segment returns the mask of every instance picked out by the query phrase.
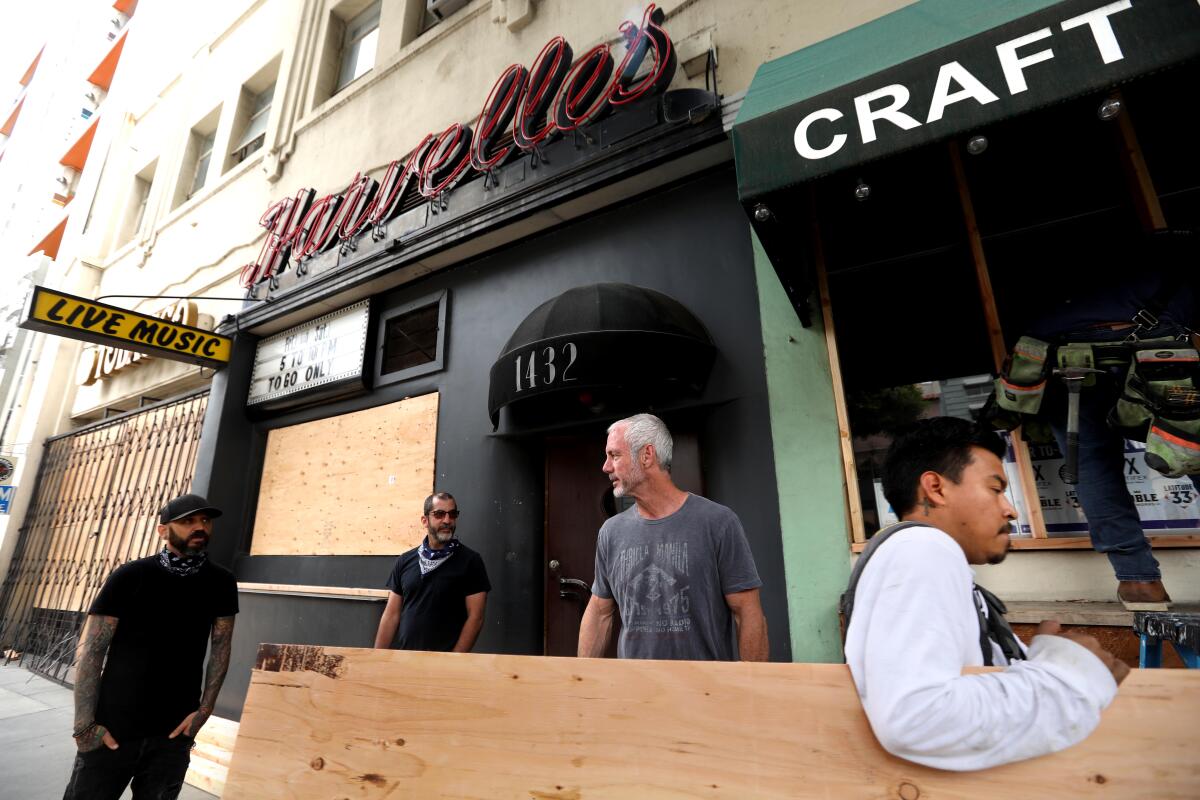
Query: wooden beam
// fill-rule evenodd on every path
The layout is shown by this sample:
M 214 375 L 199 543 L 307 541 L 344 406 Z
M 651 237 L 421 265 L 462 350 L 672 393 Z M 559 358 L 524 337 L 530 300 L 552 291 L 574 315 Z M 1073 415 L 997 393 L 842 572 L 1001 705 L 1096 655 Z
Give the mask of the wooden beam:
M 265 594 L 275 594 L 291 596 L 326 597 L 336 599 L 375 601 L 386 601 L 390 592 L 386 589 L 338 587 L 264 583 L 238 582 L 238 592 Z
M 1007 351 L 973 202 L 962 159 L 960 143 L 952 139 L 948 146 L 965 227 L 985 317 L 994 370 L 999 373 L 1007 356 Z M 1017 429 L 1010 436 L 1015 456 L 1022 494 L 1024 498 L 1033 538 L 1044 539 L 1047 535 L 1028 447 Z
M 1169 798 L 1195 797 L 1200 767 L 1186 721 L 1200 719 L 1200 672 L 1189 670 L 1133 670 L 1095 732 L 1083 742 L 1059 753 L 978 772 L 958 773 L 925 768 L 893 757 L 877 745 L 845 665 L 614 660 L 417 652 L 264 644 L 252 676 L 223 797 L 227 800 L 366 798 L 610 799 L 643 798 L 771 799 L 807 796 L 841 798 Z
M 1114 96 L 1121 103 L 1122 108 L 1116 119 L 1120 144 L 1120 153 L 1122 166 L 1127 178 L 1137 214 L 1144 231 L 1165 230 L 1168 226 L 1141 147 L 1136 134 L 1129 107 L 1122 93 L 1118 90 Z
M 1086 536 L 1073 536 L 1071 537 L 1035 538 L 1013 538 L 1010 542 L 1010 550 L 1061 550 L 1094 549 L 1091 540 Z M 1192 534 L 1149 534 L 1145 536 L 1154 549 L 1187 548 L 1200 548 L 1200 535 Z M 865 543 L 852 546 L 852 552 L 860 554 L 865 547 Z
M 845 493 L 845 506 L 852 544 L 866 542 L 865 526 L 852 437 L 838 351 L 827 277 L 825 254 L 815 199 L 815 191 L 810 185 L 808 194 L 813 254 L 828 358 L 829 362 L 843 466 Z

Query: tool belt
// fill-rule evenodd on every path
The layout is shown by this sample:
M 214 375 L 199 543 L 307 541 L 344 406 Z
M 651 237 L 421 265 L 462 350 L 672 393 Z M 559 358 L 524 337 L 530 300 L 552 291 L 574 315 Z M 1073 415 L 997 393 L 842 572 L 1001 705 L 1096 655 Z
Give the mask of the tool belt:
M 1056 345 L 1024 335 L 1018 341 L 995 382 L 995 393 L 984 410 L 983 420 L 996 429 L 1010 431 L 1033 420 L 1040 411 L 1048 380 L 1052 379 L 1053 366 L 1124 370 L 1124 380 L 1119 398 L 1108 416 L 1108 424 L 1128 439 L 1146 443 L 1146 465 L 1171 478 L 1200 473 L 1200 354 L 1190 343 L 1173 337 L 1115 342 L 1066 342 Z M 1082 381 L 1083 392 L 1096 383 L 1094 374 Z
M 1108 417 L 1109 425 L 1129 439 L 1146 443 L 1145 460 L 1148 466 L 1168 477 L 1176 478 L 1191 474 L 1200 474 L 1200 352 L 1174 339 L 1171 343 L 1154 346 L 1142 341 L 1132 358 L 1120 397 Z

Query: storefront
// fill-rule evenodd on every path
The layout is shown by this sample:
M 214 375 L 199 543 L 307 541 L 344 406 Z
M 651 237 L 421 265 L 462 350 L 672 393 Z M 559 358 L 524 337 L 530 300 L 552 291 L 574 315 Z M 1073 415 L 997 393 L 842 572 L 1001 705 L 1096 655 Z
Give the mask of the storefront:
M 666 34 L 647 24 L 640 28 L 659 36 L 637 81 L 623 84 L 629 102 L 572 130 L 560 116 L 560 132 L 481 169 L 440 172 L 440 163 L 466 164 L 451 131 L 416 149 L 426 167 L 409 182 L 402 158 L 378 186 L 354 183 L 340 199 L 316 200 L 304 190 L 263 217 L 273 233 L 248 275 L 253 282 L 243 311 L 219 329 L 234 340 L 233 363 L 214 378 L 194 486 L 227 510 L 211 548 L 215 558 L 234 567 L 242 592 L 233 661 L 217 714 L 238 717 L 259 642 L 370 646 L 394 557 L 420 541 L 421 502 L 434 488 L 454 494 L 462 511 L 458 535 L 482 554 L 492 585 L 479 652 L 572 655 L 592 576 L 595 534 L 606 517 L 621 510 L 601 469 L 606 424 L 630 413 L 652 409 L 676 433 L 676 482 L 732 507 L 742 519 L 762 577 L 774 659 L 790 659 L 788 621 L 754 263 L 716 96 L 700 90 L 667 90 L 674 64 Z M 379 213 L 356 233 L 332 233 L 342 219 L 369 219 L 372 197 L 394 198 L 395 214 Z M 509 96 L 503 75 L 474 130 L 487 132 L 492 98 Z M 485 160 L 511 144 L 498 135 L 475 155 Z M 498 129 L 513 123 L 497 100 Z M 545 123 L 530 117 L 518 135 Z
M 770 265 L 785 286 L 811 351 L 824 350 L 842 444 L 847 542 L 857 553 L 869 535 L 891 519 L 875 474 L 894 426 L 923 415 L 978 415 L 1006 354 L 1042 313 L 1113 283 L 1127 272 L 1154 268 L 1139 248 L 1150 230 L 1195 228 L 1200 221 L 1200 179 L 1192 139 L 1178 116 L 1196 81 L 1200 46 L 1200 7 L 1184 0 L 968 3 L 924 1 L 760 67 L 733 130 L 740 199 Z M 1061 482 L 1058 448 L 1014 438 L 1010 468 L 1013 498 L 1022 513 L 1015 557 L 982 580 L 1017 600 L 1115 600 L 1113 578 L 1101 556 L 1092 556 L 1074 487 Z M 1177 601 L 1195 602 L 1195 548 L 1200 540 L 1200 502 L 1187 479 L 1166 478 L 1146 468 L 1138 445 L 1129 443 L 1126 481 Z M 822 435 L 822 429 L 798 417 L 788 434 L 776 433 L 777 455 L 788 439 Z M 830 496 L 801 492 L 792 509 L 830 503 Z

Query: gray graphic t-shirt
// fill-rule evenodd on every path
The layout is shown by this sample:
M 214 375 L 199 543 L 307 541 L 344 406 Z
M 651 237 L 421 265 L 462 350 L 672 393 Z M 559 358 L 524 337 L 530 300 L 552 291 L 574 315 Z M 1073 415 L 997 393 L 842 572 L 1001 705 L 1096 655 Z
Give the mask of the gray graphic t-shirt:
M 598 535 L 593 595 L 616 600 L 622 624 L 618 645 L 619 658 L 695 660 L 737 660 L 735 624 L 723 595 L 762 586 L 741 522 L 730 509 L 700 496 L 690 494 L 678 512 L 659 520 L 642 519 L 635 506 L 605 521 Z

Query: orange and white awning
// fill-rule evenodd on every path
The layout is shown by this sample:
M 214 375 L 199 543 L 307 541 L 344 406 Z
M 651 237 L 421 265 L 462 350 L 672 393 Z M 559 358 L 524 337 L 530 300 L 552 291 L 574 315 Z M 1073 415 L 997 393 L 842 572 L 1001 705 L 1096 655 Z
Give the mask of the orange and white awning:
M 60 164 L 78 171 L 82 171 L 87 159 L 96 130 L 99 119 L 98 115 L 60 160 Z
M 127 37 L 127 33 L 123 33 L 116 41 L 113 46 L 98 65 L 88 77 L 87 81 L 106 91 L 109 89 Z
M 29 251 L 29 256 L 41 251 L 47 256 L 52 259 L 56 259 L 68 219 L 68 217 L 64 217 L 42 240 Z

